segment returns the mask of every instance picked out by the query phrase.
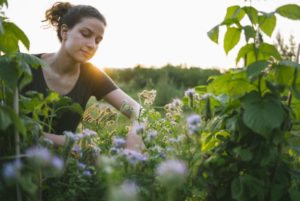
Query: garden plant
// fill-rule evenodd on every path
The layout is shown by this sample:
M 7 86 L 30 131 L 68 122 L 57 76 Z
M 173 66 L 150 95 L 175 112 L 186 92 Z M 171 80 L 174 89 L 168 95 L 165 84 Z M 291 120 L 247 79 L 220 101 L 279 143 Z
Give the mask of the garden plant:
M 228 8 L 224 20 L 208 32 L 208 37 L 218 44 L 220 29 L 225 28 L 224 49 L 226 54 L 238 44 L 241 38 L 246 40 L 236 56 L 236 64 L 243 61 L 244 67 L 236 68 L 217 76 L 211 76 L 206 84 L 187 89 L 180 99 L 175 99 L 165 105 L 158 108 L 153 106 L 157 90 L 142 90 L 137 94 L 138 100 L 143 107 L 139 121 L 146 121 L 146 127 L 136 131 L 144 140 L 146 148 L 143 154 L 124 148 L 126 136 L 130 122 L 124 120 L 123 116 L 113 108 L 102 103 L 90 100 L 85 111 L 77 104 L 71 104 L 69 99 L 52 92 L 45 96 L 36 92 L 22 93 L 22 88 L 31 81 L 31 69 L 40 65 L 47 68 L 43 61 L 32 55 L 20 52 L 19 43 L 22 43 L 29 51 L 30 43 L 23 31 L 5 17 L 5 13 L 0 10 L 0 167 L 0 200 L 19 200 L 54 201 L 73 200 L 146 201 L 190 201 L 194 200 L 211 201 L 225 200 L 230 201 L 297 201 L 300 196 L 300 103 L 299 47 L 298 53 L 289 59 L 283 58 L 274 45 L 265 42 L 264 37 L 271 37 L 276 24 L 277 17 L 282 17 L 292 20 L 300 20 L 300 6 L 293 4 L 281 6 L 269 14 L 251 6 L 251 1 L 245 1 L 246 6 L 232 6 Z M 53 142 L 43 137 L 43 130 L 51 131 L 52 118 L 65 110 L 71 110 L 84 114 L 76 133 L 65 131 L 66 140 L 64 147 L 54 147 Z M 8 0 L 0 0 L 0 7 L 8 6 Z M 122 110 L 128 110 L 128 105 L 124 102 Z M 74 147 L 75 142 L 81 146 Z

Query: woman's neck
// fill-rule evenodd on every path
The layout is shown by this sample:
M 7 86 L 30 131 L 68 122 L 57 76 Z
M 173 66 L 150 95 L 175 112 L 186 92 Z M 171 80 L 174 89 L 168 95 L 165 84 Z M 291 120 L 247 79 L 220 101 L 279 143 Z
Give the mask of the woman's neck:
M 67 53 L 61 50 L 60 50 L 56 53 L 53 53 L 45 55 L 44 59 L 45 61 L 50 67 L 54 72 L 60 75 L 75 74 L 78 72 L 80 65 L 80 63 L 79 62 L 75 62 L 70 56 L 66 54 Z

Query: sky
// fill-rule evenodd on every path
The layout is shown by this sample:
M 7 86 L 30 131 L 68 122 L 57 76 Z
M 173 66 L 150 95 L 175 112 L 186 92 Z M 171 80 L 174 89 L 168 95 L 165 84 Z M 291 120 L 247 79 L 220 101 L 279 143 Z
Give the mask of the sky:
M 226 14 L 226 8 L 233 5 L 248 6 L 250 1 L 240 0 L 70 0 L 69 2 L 73 4 L 86 4 L 94 6 L 106 17 L 107 25 L 103 41 L 101 42 L 98 50 L 91 62 L 100 68 L 108 67 L 113 68 L 134 67 L 138 65 L 146 67 L 161 67 L 168 64 L 175 65 L 182 65 L 188 67 L 214 68 L 225 69 L 231 68 L 236 66 L 235 61 L 239 48 L 245 45 L 243 38 L 235 48 L 226 55 L 223 46 L 223 39 L 226 28 L 224 27 L 220 29 L 219 44 L 212 42 L 207 35 L 208 31 L 223 20 Z M 42 22 L 46 9 L 50 8 L 56 1 L 50 0 L 8 0 L 9 5 L 5 13 L 8 18 L 23 30 L 28 37 L 31 43 L 30 51 L 27 53 L 38 53 L 55 52 L 59 49 L 60 45 L 56 35 L 56 31 L 53 28 L 45 29 Z M 284 37 L 286 43 L 291 35 L 293 35 L 297 44 L 300 43 L 300 21 L 290 20 L 277 15 L 277 25 L 273 33 L 272 38 L 264 37 L 267 42 L 274 43 L 278 30 Z M 272 12 L 281 5 L 290 4 L 296 4 L 300 5 L 300 0 L 252 0 L 252 5 L 258 10 L 266 12 Z M 20 50 L 27 52 L 24 48 Z

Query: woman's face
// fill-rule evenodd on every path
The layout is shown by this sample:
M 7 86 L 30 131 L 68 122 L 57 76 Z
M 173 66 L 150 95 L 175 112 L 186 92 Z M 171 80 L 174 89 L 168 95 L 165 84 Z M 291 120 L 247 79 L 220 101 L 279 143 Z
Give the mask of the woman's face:
M 71 56 L 74 60 L 78 62 L 83 63 L 87 61 L 93 57 L 97 50 L 99 44 L 102 40 L 104 34 L 105 26 L 103 22 L 96 18 L 89 17 L 85 17 L 71 29 L 69 29 L 63 25 L 61 35 L 62 33 L 62 46 L 69 56 Z

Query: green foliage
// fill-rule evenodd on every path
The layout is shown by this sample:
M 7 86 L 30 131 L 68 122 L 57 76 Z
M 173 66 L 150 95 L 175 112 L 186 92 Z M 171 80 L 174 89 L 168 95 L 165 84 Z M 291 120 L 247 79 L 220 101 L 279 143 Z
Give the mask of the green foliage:
M 294 5 L 283 6 L 268 14 L 257 10 L 250 6 L 232 6 L 227 9 L 225 19 L 208 33 L 213 42 L 218 42 L 219 27 L 225 25 L 227 29 L 224 48 L 227 54 L 240 40 L 240 36 L 244 30 L 246 44 L 239 51 L 236 62 L 244 59 L 245 67 L 221 74 L 217 71 L 194 68 L 187 69 L 168 66 L 156 70 L 139 68 L 120 70 L 108 70 L 109 75 L 120 85 L 135 87 L 133 91 L 157 88 L 157 103 L 164 112 L 159 112 L 156 105 L 151 106 L 154 97 L 142 97 L 149 100 L 140 101 L 143 107 L 140 120 L 147 119 L 144 129 L 139 129 L 137 133 L 144 141 L 146 148 L 144 155 L 125 148 L 125 139 L 128 133 L 130 122 L 110 107 L 91 99 L 86 110 L 83 114 L 83 119 L 77 134 L 65 131 L 66 143 L 61 147 L 54 147 L 52 142 L 43 138 L 43 131 L 51 131 L 52 119 L 65 110 L 71 110 L 79 113 L 83 112 L 78 104 L 72 104 L 69 98 L 60 96 L 56 93 L 49 93 L 46 97 L 36 92 L 17 95 L 17 91 L 31 81 L 31 68 L 45 63 L 33 56 L 20 53 L 17 45 L 19 41 L 29 48 L 29 43 L 20 30 L 1 18 L 0 29 L 2 45 L 0 50 L 5 54 L 0 57 L 1 100 L 0 109 L 0 200 L 15 200 L 16 185 L 20 187 L 22 198 L 26 200 L 146 200 L 165 200 L 172 201 L 191 200 L 214 201 L 220 200 L 263 201 L 295 201 L 299 199 L 300 189 L 300 131 L 300 85 L 299 64 L 286 58 L 273 45 L 263 42 L 260 30 L 270 37 L 276 25 L 276 14 L 292 19 L 299 19 L 299 6 Z M 20 132 L 20 155 L 15 155 L 14 133 Z M 243 26 L 239 22 L 245 17 L 249 17 L 251 24 Z M 13 107 L 15 98 L 18 97 L 19 112 Z M 181 95 L 182 99 L 173 99 L 177 93 Z M 7 1 L 0 1 L 0 5 L 7 4 Z M 185 88 L 190 88 L 183 93 L 179 92 Z M 123 109 L 129 108 L 124 104 Z

